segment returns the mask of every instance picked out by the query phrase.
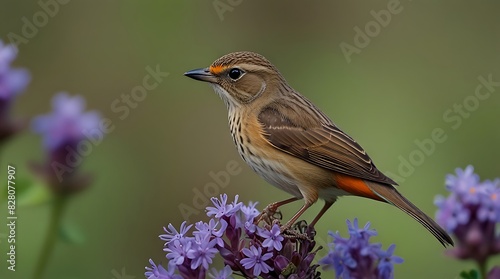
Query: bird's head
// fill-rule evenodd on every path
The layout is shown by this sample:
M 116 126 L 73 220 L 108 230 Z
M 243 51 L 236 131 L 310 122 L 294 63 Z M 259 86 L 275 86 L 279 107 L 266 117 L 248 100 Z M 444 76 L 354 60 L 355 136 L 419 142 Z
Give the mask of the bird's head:
M 225 55 L 216 60 L 207 68 L 202 68 L 189 71 L 184 74 L 189 77 L 198 80 L 208 82 L 213 86 L 215 90 L 225 102 L 228 107 L 237 107 L 247 105 L 258 99 L 267 92 L 277 92 L 281 84 L 286 84 L 283 78 L 274 65 L 271 64 L 266 58 L 261 55 L 256 53 L 243 51 L 244 52 L 236 52 Z

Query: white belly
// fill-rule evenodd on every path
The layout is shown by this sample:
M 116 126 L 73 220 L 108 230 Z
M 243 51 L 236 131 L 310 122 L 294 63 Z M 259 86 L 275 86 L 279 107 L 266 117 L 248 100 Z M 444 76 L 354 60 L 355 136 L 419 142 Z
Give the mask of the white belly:
M 274 186 L 296 197 L 302 198 L 303 197 L 299 189 L 296 185 L 296 181 L 288 173 L 286 167 L 282 164 L 278 162 L 265 159 L 254 156 L 245 156 L 241 154 L 241 156 L 253 170 L 263 178 L 269 183 Z

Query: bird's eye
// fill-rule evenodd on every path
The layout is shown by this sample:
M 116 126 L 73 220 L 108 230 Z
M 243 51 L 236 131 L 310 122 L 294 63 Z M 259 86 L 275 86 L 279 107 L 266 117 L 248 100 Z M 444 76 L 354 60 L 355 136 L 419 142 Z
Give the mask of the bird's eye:
M 241 77 L 241 76 L 243 73 L 243 71 L 237 68 L 232 68 L 231 70 L 230 68 L 229 74 L 228 74 L 231 79 L 236 80 Z

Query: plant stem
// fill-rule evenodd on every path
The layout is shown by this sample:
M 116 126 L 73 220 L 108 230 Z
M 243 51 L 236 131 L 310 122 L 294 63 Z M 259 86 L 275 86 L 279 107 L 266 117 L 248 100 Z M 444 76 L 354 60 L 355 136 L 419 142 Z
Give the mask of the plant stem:
M 480 275 L 480 279 L 486 279 L 486 274 L 487 276 L 486 269 L 486 260 L 481 260 L 483 261 L 478 261 L 478 267 Z
M 66 196 L 56 196 L 52 209 L 50 218 L 50 222 L 47 236 L 42 248 L 41 252 L 35 271 L 33 278 L 38 279 L 42 278 L 55 245 L 57 238 L 59 234 L 59 230 L 63 212 L 66 202 Z

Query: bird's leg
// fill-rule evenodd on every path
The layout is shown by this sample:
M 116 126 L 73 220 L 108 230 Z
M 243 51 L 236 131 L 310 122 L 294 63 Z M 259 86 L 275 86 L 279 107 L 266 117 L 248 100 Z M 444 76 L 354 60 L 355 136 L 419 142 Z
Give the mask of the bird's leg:
M 280 228 L 281 230 L 281 232 L 288 230 L 297 220 L 313 203 L 311 202 L 306 201 L 306 202 L 299 210 L 285 225 Z
M 312 227 L 316 226 L 315 225 L 328 209 L 332 206 L 335 201 L 335 200 L 333 201 L 325 201 L 325 203 L 323 207 L 318 214 L 311 223 L 310 226 Z
M 265 207 L 263 210 L 256 218 L 255 224 L 256 224 L 265 219 L 269 224 L 273 223 L 270 220 L 271 218 L 276 212 L 278 208 L 286 204 L 299 200 L 301 198 L 295 197 L 289 199 L 277 202 L 274 202 Z

